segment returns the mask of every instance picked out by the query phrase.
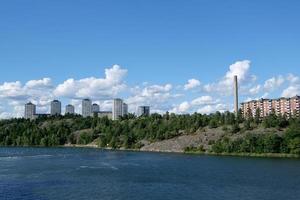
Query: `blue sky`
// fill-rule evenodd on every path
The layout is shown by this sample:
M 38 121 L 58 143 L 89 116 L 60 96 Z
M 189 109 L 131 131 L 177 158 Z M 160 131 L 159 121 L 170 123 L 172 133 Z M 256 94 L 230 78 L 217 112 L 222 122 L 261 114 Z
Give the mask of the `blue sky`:
M 138 0 L 123 1 L 119 0 L 91 0 L 87 1 L 73 0 L 40 0 L 1 0 L 0 7 L 0 118 L 22 116 L 24 102 L 31 101 L 37 103 L 41 112 L 47 112 L 49 101 L 54 98 L 60 99 L 65 103 L 73 102 L 80 111 L 79 99 L 84 96 L 93 93 L 93 100 L 99 103 L 103 109 L 110 110 L 110 98 L 120 96 L 130 103 L 132 112 L 138 104 L 149 104 L 156 112 L 173 111 L 178 113 L 193 112 L 213 112 L 217 110 L 232 110 L 232 99 L 228 81 L 234 73 L 242 73 L 241 82 L 241 100 L 265 97 L 289 96 L 300 93 L 299 79 L 300 71 L 300 20 L 300 1 L 284 1 L 274 0 L 270 1 L 206 0 L 163 0 L 142 1 Z M 111 69 L 115 82 L 105 78 L 105 69 Z M 67 88 L 68 94 L 62 88 L 70 78 L 76 81 Z M 193 87 L 184 88 L 190 79 L 195 79 Z M 91 77 L 95 78 L 93 87 L 93 80 L 79 81 Z M 49 80 L 31 82 L 31 80 L 41 80 L 48 77 Z M 234 65 L 234 69 L 230 71 L 230 65 Z M 30 87 L 26 85 L 30 81 Z

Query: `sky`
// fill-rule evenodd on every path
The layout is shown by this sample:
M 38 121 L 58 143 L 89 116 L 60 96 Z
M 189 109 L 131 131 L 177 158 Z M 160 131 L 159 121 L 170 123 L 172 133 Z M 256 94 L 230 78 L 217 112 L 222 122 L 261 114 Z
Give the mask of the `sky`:
M 225 0 L 153 0 L 149 1 L 135 0 L 126 1 L 117 0 L 0 0 L 0 118 L 22 117 L 24 113 L 24 104 L 30 101 L 36 104 L 38 113 L 49 113 L 50 100 L 60 99 L 65 107 L 67 103 L 75 104 L 76 112 L 81 113 L 81 98 L 90 98 L 95 102 L 100 104 L 101 110 L 111 110 L 111 99 L 121 96 L 128 105 L 130 111 L 135 112 L 138 105 L 150 105 L 152 112 L 163 113 L 167 111 L 180 114 L 197 112 L 208 113 L 233 109 L 233 76 L 238 74 L 240 98 L 240 102 L 261 98 L 291 97 L 300 93 L 300 2 L 296 0 L 285 1 L 279 0 Z

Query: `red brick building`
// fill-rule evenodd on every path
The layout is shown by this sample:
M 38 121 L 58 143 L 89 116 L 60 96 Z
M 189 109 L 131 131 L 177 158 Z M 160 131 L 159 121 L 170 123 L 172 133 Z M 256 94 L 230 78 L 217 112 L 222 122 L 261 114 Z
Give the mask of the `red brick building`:
M 254 100 L 247 102 L 241 103 L 241 109 L 244 117 L 255 116 L 257 111 L 258 108 L 261 115 L 259 116 L 264 117 L 268 116 L 274 109 L 275 114 L 278 115 L 284 115 L 284 113 L 287 117 L 292 116 L 299 116 L 300 110 L 299 104 L 300 102 L 300 96 L 295 96 L 291 98 L 282 98 L 284 97 L 277 99 L 264 99 Z

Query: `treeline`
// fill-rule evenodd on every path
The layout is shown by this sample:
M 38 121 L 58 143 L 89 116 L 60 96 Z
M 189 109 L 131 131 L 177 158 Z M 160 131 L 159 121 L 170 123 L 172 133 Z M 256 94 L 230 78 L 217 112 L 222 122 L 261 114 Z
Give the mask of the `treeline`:
M 237 132 L 241 132 L 249 130 L 253 130 L 252 132 L 238 137 L 230 137 L 226 136 L 217 141 L 213 143 L 211 151 L 217 153 L 254 153 L 258 154 L 265 153 L 275 153 L 296 154 L 300 154 L 300 118 L 291 116 L 281 115 L 277 116 L 274 111 L 268 116 L 264 118 L 260 118 L 260 112 L 258 109 L 254 117 L 249 116 L 247 119 L 243 119 L 242 128 L 241 128 L 235 124 L 234 129 L 239 131 L 233 131 L 233 133 Z M 274 131 L 274 133 L 263 134 L 261 133 L 255 133 L 255 128 L 274 128 L 281 131 L 284 130 L 283 134 L 278 134 L 278 131 Z
M 136 117 L 130 114 L 117 121 L 113 121 L 107 118 L 90 117 L 84 118 L 78 115 L 73 115 L 46 117 L 41 117 L 35 120 L 18 119 L 0 120 L 0 145 L 5 146 L 54 146 L 63 145 L 68 143 L 73 144 L 87 144 L 98 138 L 99 145 L 103 147 L 108 146 L 114 148 L 118 148 L 122 147 L 129 148 L 139 148 L 141 140 L 147 140 L 151 142 L 172 138 L 182 134 L 186 134 L 195 133 L 198 129 L 203 128 L 208 126 L 212 127 L 216 127 L 224 125 L 231 125 L 237 123 L 234 114 L 228 112 L 222 114 L 218 112 L 211 115 L 194 114 L 190 115 L 177 115 L 167 113 L 163 115 L 157 114 L 153 114 L 148 117 Z
M 265 153 L 273 153 L 296 154 L 300 154 L 300 127 L 299 122 L 294 121 L 288 128 L 283 135 L 279 135 L 275 133 L 261 134 L 247 134 L 246 136 L 237 138 L 238 139 L 232 139 L 228 137 L 225 137 L 215 142 L 212 146 L 212 152 L 219 153 L 254 153 L 258 154 Z
M 102 147 L 122 148 L 140 148 L 145 140 L 152 142 L 168 139 L 184 134 L 193 134 L 197 131 L 208 127 L 213 129 L 221 126 L 223 131 L 229 134 L 241 133 L 247 130 L 254 130 L 258 127 L 284 129 L 288 127 L 291 133 L 296 133 L 294 126 L 300 124 L 299 119 L 282 116 L 277 116 L 273 114 L 263 119 L 258 116 L 243 119 L 240 111 L 237 117 L 232 113 L 228 112 L 222 113 L 218 112 L 208 115 L 199 114 L 199 113 L 180 115 L 171 114 L 167 113 L 163 115 L 157 114 L 153 114 L 148 117 L 136 117 L 130 114 L 117 121 L 113 121 L 107 118 L 90 117 L 84 118 L 78 115 L 73 115 L 46 117 L 41 117 L 35 120 L 18 119 L 0 120 L 0 146 L 55 146 L 67 144 L 87 144 L 96 141 L 98 145 Z M 225 137 L 220 140 L 215 142 L 212 146 L 212 151 L 219 152 L 250 152 L 246 147 L 243 142 L 255 140 L 264 141 L 262 146 L 258 147 L 261 142 L 256 142 L 250 145 L 257 147 L 257 152 L 294 152 L 291 142 L 295 146 L 300 137 L 299 135 L 289 136 L 291 139 L 284 138 L 275 134 L 269 135 L 255 135 L 255 134 L 236 140 L 231 140 Z M 267 147 L 268 140 L 272 143 L 276 143 L 274 148 Z M 278 139 L 280 142 L 280 149 L 277 148 Z M 287 146 L 286 151 L 284 145 Z

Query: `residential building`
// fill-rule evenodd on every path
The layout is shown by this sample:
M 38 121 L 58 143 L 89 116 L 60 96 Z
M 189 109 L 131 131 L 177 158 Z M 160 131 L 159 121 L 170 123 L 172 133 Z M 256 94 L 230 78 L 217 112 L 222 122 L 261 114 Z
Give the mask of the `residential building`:
M 125 103 L 123 103 L 123 109 L 122 107 L 123 112 L 122 110 L 122 116 L 127 115 L 128 115 L 128 105 Z
M 57 115 L 61 115 L 61 102 L 57 100 L 53 100 L 51 103 L 51 112 L 50 112 L 52 116 Z
M 34 117 L 36 114 L 36 105 L 30 102 L 26 104 L 25 105 L 25 114 L 24 112 L 25 116 L 24 114 L 25 119 L 32 119 L 36 118 Z
M 255 116 L 257 111 L 255 110 L 259 109 L 260 113 L 260 117 L 264 117 L 268 116 L 271 112 L 273 112 L 277 115 L 286 115 L 287 117 L 294 116 L 299 116 L 300 110 L 299 106 L 300 100 L 300 96 L 295 96 L 291 98 L 284 98 L 284 97 L 277 99 L 264 99 L 254 100 L 247 102 L 242 103 L 241 105 L 241 109 L 244 116 L 245 117 Z
M 68 104 L 65 109 L 65 114 L 75 114 L 75 107 L 73 105 L 69 104 Z
M 137 116 L 140 116 L 138 117 L 143 116 L 149 116 L 150 114 L 150 107 L 148 106 L 139 106 L 137 112 Z
M 107 117 L 108 119 L 112 119 L 112 112 L 108 111 L 99 111 L 98 114 L 99 119 L 100 118 Z
M 83 99 L 82 102 L 82 116 L 84 117 L 88 117 L 92 115 L 92 103 L 90 99 Z
M 119 118 L 123 116 L 123 100 L 118 98 L 116 99 L 114 99 L 113 102 L 112 115 L 112 119 L 114 120 L 118 120 Z
M 94 103 L 93 105 L 92 103 L 92 113 L 98 113 L 100 110 L 100 106 L 98 104 Z
M 42 118 L 46 118 L 51 116 L 51 114 L 35 114 L 32 119 Z

